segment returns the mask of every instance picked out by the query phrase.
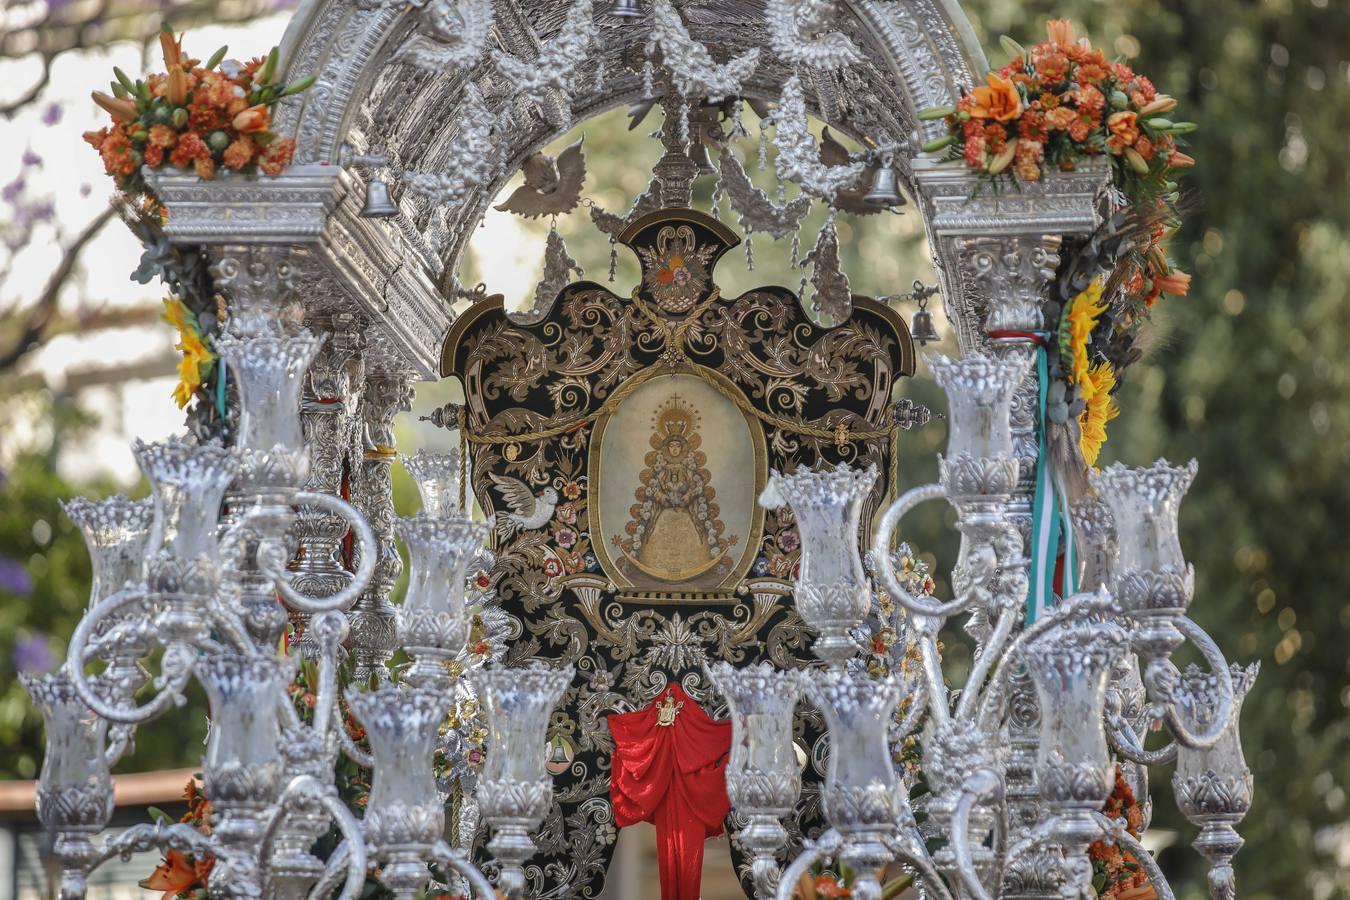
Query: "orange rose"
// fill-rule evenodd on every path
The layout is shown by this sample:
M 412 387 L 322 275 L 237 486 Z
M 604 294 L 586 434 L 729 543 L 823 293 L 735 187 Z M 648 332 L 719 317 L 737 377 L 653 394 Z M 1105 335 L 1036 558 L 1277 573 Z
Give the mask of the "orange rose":
M 245 109 L 235 115 L 232 121 L 232 125 L 235 130 L 246 133 L 264 131 L 269 127 L 270 121 L 269 113 L 266 106 L 259 104 Z
M 1067 129 L 1077 118 L 1075 113 L 1070 107 L 1058 106 L 1046 112 L 1046 122 L 1049 127 L 1054 129 L 1063 130 Z
M 1132 145 L 1138 136 L 1137 115 L 1131 111 L 1120 111 L 1112 114 L 1108 117 L 1107 122 L 1110 131 L 1121 138 L 1126 146 Z
M 1071 97 L 1073 101 L 1081 110 L 1093 112 L 1103 110 L 1106 104 L 1106 98 L 1102 91 L 1094 85 L 1084 84 L 1072 92 Z
M 290 163 L 296 146 L 293 138 L 288 137 L 276 140 L 267 146 L 261 158 L 260 166 L 264 174 L 271 176 L 279 175 Z
M 1069 135 L 1075 141 L 1080 142 L 1085 142 L 1088 138 L 1090 133 L 1100 121 L 1099 119 L 1095 120 L 1090 116 L 1081 115 L 1075 117 L 1068 129 Z
M 178 141 L 178 134 L 173 128 L 167 125 L 153 125 L 149 131 L 149 143 L 163 149 L 171 148 Z
M 1022 110 L 1021 97 L 1014 84 L 996 73 L 990 72 L 987 77 L 987 85 L 974 88 L 971 93 L 974 103 L 971 114 L 975 118 L 992 118 L 1002 123 L 1018 118 Z
M 223 161 L 227 167 L 237 170 L 244 168 L 251 163 L 256 148 L 254 142 L 246 136 L 242 136 L 230 144 L 224 152 Z

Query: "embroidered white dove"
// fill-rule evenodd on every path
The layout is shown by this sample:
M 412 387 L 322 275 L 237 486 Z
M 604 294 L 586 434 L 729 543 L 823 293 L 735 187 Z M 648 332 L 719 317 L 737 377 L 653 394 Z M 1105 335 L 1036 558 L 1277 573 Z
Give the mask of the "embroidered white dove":
M 558 495 L 554 488 L 548 487 L 536 497 L 526 483 L 516 478 L 489 473 L 491 479 L 511 511 L 497 512 L 495 519 L 495 530 L 500 539 L 505 540 L 522 530 L 532 530 L 541 528 L 551 519 L 558 501 Z

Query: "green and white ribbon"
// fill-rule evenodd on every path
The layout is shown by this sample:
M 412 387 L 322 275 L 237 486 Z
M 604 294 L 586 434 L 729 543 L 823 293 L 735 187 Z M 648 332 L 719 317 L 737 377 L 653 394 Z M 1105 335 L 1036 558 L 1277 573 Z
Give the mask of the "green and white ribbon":
M 1031 624 L 1055 603 L 1054 582 L 1055 566 L 1063 537 L 1063 593 L 1066 597 L 1076 591 L 1077 571 L 1072 525 L 1066 496 L 1048 465 L 1047 427 L 1048 361 L 1046 346 L 1038 345 L 1036 353 L 1036 371 L 1038 383 L 1037 428 L 1038 449 L 1031 533 L 1029 594 L 1027 604 L 1026 623 Z

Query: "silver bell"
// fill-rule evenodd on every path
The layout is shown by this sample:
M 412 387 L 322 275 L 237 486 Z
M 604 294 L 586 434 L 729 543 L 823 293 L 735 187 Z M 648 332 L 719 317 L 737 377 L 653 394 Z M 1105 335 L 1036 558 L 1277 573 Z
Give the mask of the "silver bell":
M 863 198 L 864 202 L 873 206 L 885 208 L 901 205 L 905 202 L 898 191 L 898 183 L 895 171 L 888 163 L 884 162 L 874 173 L 869 190 Z
M 913 315 L 911 327 L 911 338 L 922 347 L 932 342 L 939 342 L 941 339 L 935 328 L 931 313 L 922 305 Z
M 633 19 L 640 18 L 645 14 L 639 0 L 612 0 L 610 7 L 610 14 L 617 18 L 626 19 Z
M 397 216 L 400 212 L 399 207 L 391 201 L 388 185 L 382 180 L 375 177 L 368 185 L 365 202 L 360 215 L 364 218 L 387 218 Z
M 715 171 L 706 145 L 701 141 L 695 141 L 691 143 L 688 152 L 688 156 L 695 164 L 700 173 L 710 173 Z

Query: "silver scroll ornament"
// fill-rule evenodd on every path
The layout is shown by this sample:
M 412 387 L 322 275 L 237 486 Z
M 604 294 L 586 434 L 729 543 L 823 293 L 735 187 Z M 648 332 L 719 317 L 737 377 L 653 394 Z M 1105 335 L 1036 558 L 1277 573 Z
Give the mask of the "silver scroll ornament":
M 535 153 L 528 157 L 522 167 L 525 183 L 494 209 L 530 218 L 568 213 L 577 206 L 585 179 L 586 169 L 582 148 L 583 137 L 563 150 L 556 158 L 540 153 Z
M 731 207 L 737 213 L 740 225 L 748 233 L 765 232 L 777 240 L 797 231 L 810 208 L 813 198 L 804 194 L 782 205 L 775 204 L 764 191 L 754 186 L 744 169 L 730 150 L 722 150 L 719 155 L 720 169 L 720 186 L 726 194 Z
M 863 58 L 861 52 L 851 39 L 840 32 L 828 30 L 835 6 L 834 0 L 765 0 L 765 15 L 769 44 L 777 58 L 792 66 L 804 65 L 816 68 L 835 68 L 861 62 Z
M 778 151 L 775 160 L 776 171 L 780 179 L 793 181 L 805 192 L 823 198 L 832 204 L 837 193 L 857 182 L 865 167 L 865 163 L 859 162 L 836 166 L 826 165 L 820 162 L 817 145 L 809 130 L 804 95 L 800 78 L 794 74 L 784 85 L 774 123 L 774 144 Z
M 478 60 L 484 52 L 493 20 L 493 5 L 485 0 L 431 0 L 420 12 L 417 29 L 394 57 L 394 61 L 407 63 L 421 69 L 436 71 L 466 67 Z
M 506 54 L 497 55 L 497 65 L 503 76 L 512 84 L 515 102 L 525 100 L 536 105 L 549 124 L 557 128 L 567 128 L 571 122 L 571 91 L 576 80 L 575 69 L 588 58 L 588 52 L 597 32 L 592 16 L 592 4 L 587 0 L 575 0 L 557 35 L 543 46 L 535 59 L 525 60 Z
M 757 68 L 760 48 L 754 48 L 719 65 L 704 45 L 693 39 L 670 0 L 656 0 L 650 6 L 652 29 L 647 48 L 648 57 L 656 46 L 661 49 L 664 66 L 669 70 L 675 90 L 684 97 L 704 97 L 714 101 L 740 94 L 742 85 Z

